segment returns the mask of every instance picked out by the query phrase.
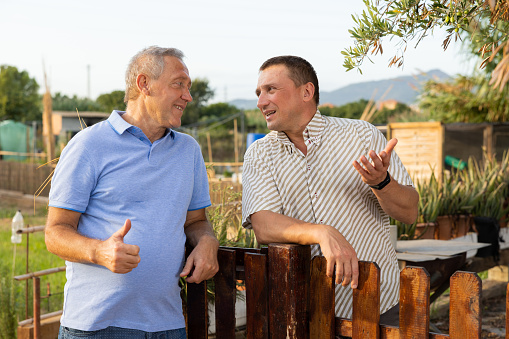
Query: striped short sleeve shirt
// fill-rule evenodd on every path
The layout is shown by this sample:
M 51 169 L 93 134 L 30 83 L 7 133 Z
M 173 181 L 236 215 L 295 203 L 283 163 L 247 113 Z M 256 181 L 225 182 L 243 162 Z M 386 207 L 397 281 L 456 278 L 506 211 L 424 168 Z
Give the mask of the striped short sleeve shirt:
M 251 145 L 244 156 L 243 177 L 243 227 L 251 228 L 251 214 L 265 209 L 311 223 L 332 225 L 350 242 L 360 260 L 376 262 L 381 270 L 381 314 L 399 302 L 399 270 L 395 250 L 390 243 L 389 230 L 389 216 L 384 212 L 371 188 L 362 181 L 361 177 L 352 165 L 352 161 L 363 155 L 370 159 L 368 153 L 371 149 L 378 153 L 385 148 L 387 140 L 377 128 L 364 121 L 322 116 L 318 111 L 303 132 L 307 150 L 307 156 L 297 149 L 284 132 L 274 131 Z M 339 285 L 336 289 L 336 316 L 350 318 L 352 314 L 352 288 Z M 389 170 L 392 179 L 404 185 L 414 185 L 396 153 L 392 152 Z M 320 254 L 319 245 L 313 245 L 312 255 Z

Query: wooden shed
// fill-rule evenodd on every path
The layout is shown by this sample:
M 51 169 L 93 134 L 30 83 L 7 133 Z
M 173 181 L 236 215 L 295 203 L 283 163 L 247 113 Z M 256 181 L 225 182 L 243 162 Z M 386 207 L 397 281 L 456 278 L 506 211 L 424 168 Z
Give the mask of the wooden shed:
M 433 171 L 438 178 L 441 178 L 443 166 L 443 158 L 444 128 L 440 122 L 418 122 L 414 123 L 389 123 L 387 130 L 387 139 L 398 138 L 398 145 L 394 148 L 413 180 L 425 180 L 430 178 Z
M 467 162 L 470 156 L 479 161 L 483 161 L 485 155 L 495 155 L 497 159 L 501 160 L 503 153 L 509 150 L 509 123 L 461 123 L 443 124 L 439 122 L 417 122 L 413 123 L 388 123 L 386 135 L 388 139 L 397 138 L 399 142 L 395 149 L 413 180 L 425 180 L 430 178 L 433 171 L 437 178 L 441 179 L 444 167 L 444 159 L 448 157 Z

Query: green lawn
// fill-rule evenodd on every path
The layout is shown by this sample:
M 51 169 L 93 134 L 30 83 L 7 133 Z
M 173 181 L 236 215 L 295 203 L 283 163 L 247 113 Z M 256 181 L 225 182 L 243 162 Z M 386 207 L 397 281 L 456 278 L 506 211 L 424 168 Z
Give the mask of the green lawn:
M 26 254 L 27 236 L 23 235 L 22 243 L 15 245 L 11 243 L 11 222 L 17 208 L 10 206 L 0 206 L 0 294 L 1 307 L 0 312 L 0 332 L 5 333 L 10 331 L 9 318 L 14 312 L 16 321 L 25 320 L 25 295 L 26 281 L 14 281 L 13 276 L 21 275 L 26 273 Z M 29 234 L 29 272 L 33 272 L 65 265 L 64 261 L 46 250 L 43 232 Z M 41 297 L 47 296 L 48 290 L 48 284 L 52 296 L 41 300 L 41 314 L 52 312 L 62 309 L 63 299 L 63 290 L 65 282 L 65 271 L 40 277 Z M 23 216 L 25 225 L 34 226 L 44 225 L 46 211 L 44 208 L 30 213 L 25 212 Z M 29 279 L 28 290 L 29 295 L 28 318 L 32 318 L 32 281 Z M 0 338 L 5 337 L 0 334 Z

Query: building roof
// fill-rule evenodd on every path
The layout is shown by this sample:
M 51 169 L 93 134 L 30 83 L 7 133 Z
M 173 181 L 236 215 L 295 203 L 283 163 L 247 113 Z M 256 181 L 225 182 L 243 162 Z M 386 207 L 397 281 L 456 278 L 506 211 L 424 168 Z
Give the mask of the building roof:
M 72 111 L 53 111 L 52 113 L 56 115 L 59 115 L 63 117 L 70 118 L 77 118 L 78 116 L 78 112 L 81 118 L 107 118 L 109 117 L 111 113 L 99 112 L 94 112 L 84 111 L 80 112 Z

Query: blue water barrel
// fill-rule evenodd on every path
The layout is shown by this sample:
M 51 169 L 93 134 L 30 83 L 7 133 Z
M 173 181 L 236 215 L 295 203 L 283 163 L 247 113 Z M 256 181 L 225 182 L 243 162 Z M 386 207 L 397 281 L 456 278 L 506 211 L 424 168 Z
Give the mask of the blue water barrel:
M 267 134 L 259 133 L 249 133 L 247 134 L 246 149 L 255 141 L 264 137 Z

